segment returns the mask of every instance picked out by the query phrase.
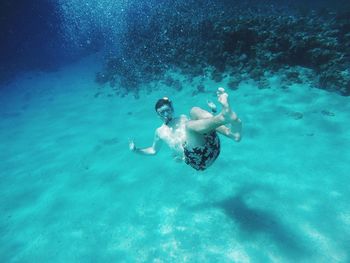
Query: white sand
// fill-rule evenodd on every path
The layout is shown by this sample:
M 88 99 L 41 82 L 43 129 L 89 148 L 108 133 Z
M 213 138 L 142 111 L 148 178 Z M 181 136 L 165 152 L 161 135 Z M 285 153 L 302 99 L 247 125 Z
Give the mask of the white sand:
M 128 138 L 134 138 L 138 146 L 150 146 L 155 129 L 161 123 L 154 111 L 154 103 L 159 97 L 168 96 L 172 98 L 177 113 L 187 113 L 192 105 L 204 107 L 207 99 L 215 100 L 215 91 L 218 86 L 228 87 L 226 82 L 216 83 L 205 80 L 206 93 L 193 96 L 189 82 L 184 82 L 185 88 L 180 92 L 162 86 L 154 93 L 141 92 L 138 101 L 131 94 L 123 98 L 107 95 L 113 94 L 110 87 L 99 88 L 94 82 L 94 74 L 102 67 L 98 59 L 91 57 L 53 73 L 30 73 L 20 76 L 10 84 L 0 89 L 0 158 L 0 262 L 319 262 L 345 262 L 350 260 L 349 182 L 350 156 L 350 98 L 301 85 L 295 85 L 287 89 L 279 89 L 278 77 L 271 78 L 272 89 L 258 90 L 252 82 L 242 83 L 237 91 L 229 91 L 231 104 L 244 123 L 244 138 L 239 144 L 222 137 L 221 154 L 213 166 L 203 172 L 197 172 L 188 166 L 173 161 L 169 150 L 165 148 L 155 157 L 146 157 L 133 154 L 128 149 Z

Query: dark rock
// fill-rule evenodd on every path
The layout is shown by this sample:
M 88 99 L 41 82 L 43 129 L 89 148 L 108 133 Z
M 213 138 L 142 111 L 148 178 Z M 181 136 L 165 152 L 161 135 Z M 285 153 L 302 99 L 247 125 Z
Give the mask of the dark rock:
M 289 116 L 294 119 L 297 120 L 299 120 L 303 118 L 303 114 L 300 112 L 292 112 L 288 114 L 290 115 Z
M 96 94 L 95 92 L 94 98 L 95 98 L 99 97 L 102 93 L 101 92 L 97 92 Z
M 336 114 L 332 112 L 327 110 L 322 110 L 321 113 L 326 116 L 334 117 L 335 115 Z
M 223 78 L 221 73 L 219 71 L 215 70 L 214 70 L 211 75 L 211 78 L 216 82 L 221 82 Z
M 173 84 L 172 85 L 172 89 L 173 87 L 176 91 L 180 91 L 184 88 L 183 87 L 182 83 L 178 80 L 174 80 Z
M 119 142 L 119 140 L 116 136 L 115 138 L 107 139 L 102 140 L 102 144 L 105 145 L 111 145 L 118 144 Z
M 297 71 L 291 70 L 287 70 L 285 74 L 288 82 L 291 83 L 302 83 L 302 81 L 300 77 L 300 73 Z
M 204 93 L 205 91 L 205 86 L 203 84 L 199 84 L 197 87 L 198 94 L 199 93 Z
M 236 78 L 232 78 L 228 83 L 228 88 L 231 90 L 237 90 L 240 82 L 240 79 Z
M 163 81 L 165 85 L 170 86 L 172 86 L 174 83 L 174 79 L 172 77 L 168 76 L 163 80 L 165 81 Z
M 268 89 L 270 88 L 270 84 L 266 78 L 261 79 L 258 83 L 258 88 L 261 89 Z
M 263 71 L 261 69 L 257 68 L 253 69 L 252 69 L 249 74 L 250 74 L 250 77 L 256 81 L 259 81 L 260 79 L 263 75 Z

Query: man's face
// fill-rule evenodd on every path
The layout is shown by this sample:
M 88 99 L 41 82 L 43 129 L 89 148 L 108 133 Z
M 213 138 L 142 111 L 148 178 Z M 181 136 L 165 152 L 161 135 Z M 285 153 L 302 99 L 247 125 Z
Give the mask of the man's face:
M 158 109 L 157 112 L 160 117 L 166 122 L 172 119 L 173 117 L 173 108 L 168 105 L 164 105 Z

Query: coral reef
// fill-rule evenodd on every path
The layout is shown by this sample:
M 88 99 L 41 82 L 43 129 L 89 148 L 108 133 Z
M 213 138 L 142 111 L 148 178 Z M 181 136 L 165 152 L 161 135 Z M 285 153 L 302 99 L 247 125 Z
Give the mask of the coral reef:
M 157 9 L 148 15 L 148 19 L 141 21 L 131 19 L 122 40 L 123 44 L 117 56 L 109 58 L 103 70 L 96 74 L 96 81 L 102 84 L 109 83 L 113 88 L 117 83 L 127 91 L 137 91 L 142 84 L 149 83 L 153 81 L 162 80 L 165 84 L 179 90 L 183 89 L 181 83 L 173 79 L 163 77 L 169 69 L 178 69 L 190 78 L 204 75 L 206 69 L 212 68 L 210 76 L 215 82 L 221 82 L 225 73 L 230 75 L 229 88 L 236 89 L 242 80 L 242 76 L 248 76 L 259 83 L 258 88 L 269 88 L 264 74 L 278 72 L 282 74 L 285 81 L 282 86 L 287 86 L 293 83 L 311 82 L 319 88 L 337 92 L 343 95 L 350 95 L 350 11 L 306 11 L 293 13 L 279 10 L 269 12 L 254 10 L 228 10 L 218 13 L 208 10 L 208 15 L 200 19 L 193 19 L 186 6 L 180 6 L 181 12 L 161 12 Z M 312 72 L 306 75 L 308 79 L 300 76 L 298 68 L 309 68 Z M 202 87 L 198 87 L 196 93 L 205 91 Z

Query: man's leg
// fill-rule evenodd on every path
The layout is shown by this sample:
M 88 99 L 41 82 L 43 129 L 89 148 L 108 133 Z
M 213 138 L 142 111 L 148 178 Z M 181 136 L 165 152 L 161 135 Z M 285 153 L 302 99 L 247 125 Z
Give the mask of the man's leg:
M 204 134 L 210 133 L 211 131 L 215 130 L 223 125 L 225 125 L 227 122 L 222 113 L 221 113 L 217 115 L 211 115 L 210 117 L 193 119 L 189 120 L 186 127 L 190 130 L 197 133 Z
M 241 122 L 234 112 L 231 113 L 235 115 L 235 117 L 228 123 L 227 127 L 226 125 L 222 125 L 216 128 L 216 131 L 225 136 L 238 142 L 241 138 L 242 123 Z M 208 119 L 214 117 L 214 115 L 207 111 L 198 107 L 193 107 L 190 112 L 191 120 L 195 120 Z M 222 93 L 224 93 L 224 90 L 219 91 L 218 89 L 218 96 Z M 210 106 L 208 102 L 209 107 L 215 106 L 215 104 L 211 105 Z
M 206 118 L 199 119 L 193 120 L 188 121 L 186 125 L 187 138 L 189 143 L 197 146 L 203 143 L 204 137 L 203 135 L 211 132 L 226 124 L 230 124 L 238 121 L 237 115 L 231 110 L 228 101 L 228 95 L 223 88 L 219 88 L 217 92 L 219 102 L 222 106 L 222 111 L 217 115 Z
M 210 118 L 214 116 L 213 114 L 199 107 L 193 107 L 190 112 L 191 120 L 195 120 L 204 119 Z M 237 140 L 236 136 L 232 135 L 234 134 L 228 126 L 224 125 L 223 125 L 215 129 L 217 132 L 231 139 Z M 236 120 L 240 122 L 240 120 L 238 119 Z

